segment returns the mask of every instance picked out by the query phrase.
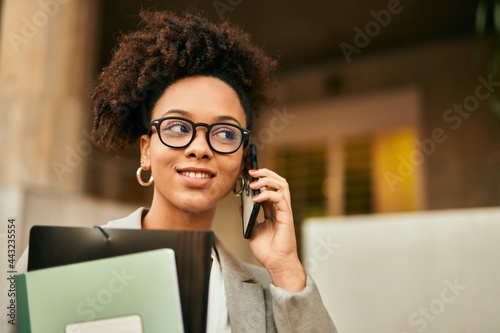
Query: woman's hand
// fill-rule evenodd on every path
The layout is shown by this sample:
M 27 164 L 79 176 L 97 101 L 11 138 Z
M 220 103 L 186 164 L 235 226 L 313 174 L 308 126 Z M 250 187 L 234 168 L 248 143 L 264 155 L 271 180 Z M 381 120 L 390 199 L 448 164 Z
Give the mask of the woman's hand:
M 251 250 L 256 258 L 269 272 L 273 281 L 273 284 L 290 292 L 299 292 L 306 286 L 306 276 L 305 271 L 298 257 L 289 187 L 286 180 L 271 170 L 263 168 L 249 171 L 250 176 L 258 179 L 250 184 L 250 188 L 255 190 L 260 189 L 261 193 L 253 198 L 255 202 L 261 203 L 265 218 L 262 223 L 256 223 L 253 229 L 251 238 L 249 242 Z

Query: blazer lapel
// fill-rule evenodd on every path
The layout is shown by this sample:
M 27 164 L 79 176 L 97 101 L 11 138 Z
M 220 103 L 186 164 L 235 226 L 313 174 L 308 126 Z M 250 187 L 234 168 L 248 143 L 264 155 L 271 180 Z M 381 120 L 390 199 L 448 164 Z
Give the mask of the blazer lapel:
M 224 248 L 220 241 L 216 237 L 215 242 L 215 248 L 219 256 L 222 269 L 222 274 L 226 291 L 227 303 L 230 325 L 233 333 L 244 332 L 266 332 L 266 311 L 263 287 L 255 281 L 253 276 L 247 271 L 233 255 Z

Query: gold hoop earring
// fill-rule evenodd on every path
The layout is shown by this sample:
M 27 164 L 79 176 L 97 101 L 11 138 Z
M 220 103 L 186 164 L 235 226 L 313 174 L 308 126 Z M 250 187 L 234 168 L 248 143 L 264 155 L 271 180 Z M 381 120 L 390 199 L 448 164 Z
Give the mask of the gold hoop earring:
M 242 192 L 246 185 L 246 179 L 244 178 L 239 178 L 239 184 L 236 182 L 234 186 L 232 191 L 235 196 L 240 196 Z M 237 186 L 239 185 L 239 187 Z
M 146 182 L 143 181 L 142 178 L 141 174 L 143 170 L 142 166 L 141 166 L 137 169 L 136 173 L 137 179 L 140 185 L 143 186 L 149 186 L 153 183 L 154 179 L 152 175 L 152 173 L 148 181 Z

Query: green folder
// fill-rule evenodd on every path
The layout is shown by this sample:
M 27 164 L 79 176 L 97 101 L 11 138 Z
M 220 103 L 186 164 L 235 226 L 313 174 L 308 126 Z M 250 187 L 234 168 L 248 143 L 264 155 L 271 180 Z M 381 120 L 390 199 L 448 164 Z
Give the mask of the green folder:
M 142 319 L 144 333 L 170 332 L 174 333 L 183 332 L 182 316 L 174 252 L 170 249 L 156 250 L 34 271 L 16 276 L 18 323 L 19 333 L 64 333 L 67 325 L 77 323 L 130 315 L 139 315 Z

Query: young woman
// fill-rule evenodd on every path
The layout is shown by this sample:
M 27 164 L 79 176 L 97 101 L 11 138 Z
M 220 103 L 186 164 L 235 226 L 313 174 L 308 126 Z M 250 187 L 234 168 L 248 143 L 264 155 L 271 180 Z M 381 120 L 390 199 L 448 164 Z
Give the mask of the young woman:
M 108 227 L 133 227 L 149 229 L 191 230 L 206 231 L 211 230 L 217 204 L 232 190 L 242 175 L 244 151 L 248 142 L 247 131 L 251 131 L 254 111 L 268 100 L 269 83 L 276 64 L 250 42 L 248 36 L 225 23 L 216 25 L 194 15 L 180 17 L 164 12 L 144 12 L 141 16 L 144 22 L 142 29 L 124 37 L 109 66 L 102 72 L 93 94 L 95 116 L 94 133 L 96 141 L 102 148 L 119 148 L 125 143 L 140 139 L 141 158 L 138 176 L 143 169 L 151 172 L 154 194 L 150 210 L 141 208 L 129 217 L 108 223 Z M 265 269 L 239 263 L 217 240 L 211 277 L 216 269 L 220 279 L 211 279 L 211 284 L 219 284 L 218 295 L 209 294 L 208 330 L 214 332 L 248 331 L 257 332 L 273 331 L 290 332 L 334 332 L 335 328 L 322 303 L 319 293 L 312 280 L 306 274 L 298 258 L 289 189 L 286 180 L 270 169 L 250 170 L 250 176 L 259 179 L 251 184 L 251 188 L 262 190 L 253 200 L 262 204 L 266 218 L 254 228 L 252 237 L 249 241 L 252 252 Z
M 211 229 L 217 205 L 235 186 L 242 175 L 244 155 L 252 126 L 254 111 L 269 100 L 269 84 L 277 64 L 249 42 L 249 37 L 226 23 L 215 25 L 195 15 L 180 17 L 168 12 L 142 12 L 143 25 L 139 30 L 123 37 L 108 67 L 103 70 L 92 92 L 94 119 L 93 135 L 98 146 L 106 150 L 119 149 L 136 140 L 140 140 L 141 158 L 137 176 L 142 185 L 151 186 L 154 193 L 150 209 L 141 208 L 125 218 L 109 222 L 106 227 L 207 231 Z M 250 175 L 258 180 L 251 183 L 251 188 L 262 190 L 253 200 L 262 204 L 266 219 L 255 226 L 249 243 L 254 256 L 265 268 L 260 268 L 240 262 L 216 240 L 213 250 L 207 322 L 207 332 L 335 332 L 335 327 L 322 303 L 319 293 L 313 281 L 306 273 L 298 258 L 289 188 L 286 180 L 270 169 L 250 170 Z M 151 171 L 149 182 L 142 179 L 142 171 Z

